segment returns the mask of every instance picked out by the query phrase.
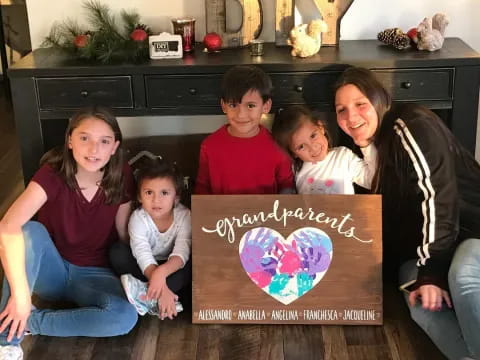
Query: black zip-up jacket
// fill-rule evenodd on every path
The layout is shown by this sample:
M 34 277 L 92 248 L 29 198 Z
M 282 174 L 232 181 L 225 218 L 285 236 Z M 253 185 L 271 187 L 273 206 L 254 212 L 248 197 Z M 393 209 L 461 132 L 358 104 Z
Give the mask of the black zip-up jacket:
M 390 124 L 390 131 L 393 131 L 390 155 L 392 163 L 398 158 L 394 153 L 399 152 L 406 160 L 404 170 L 395 170 L 393 165 L 389 168 L 396 173 L 390 180 L 402 175 L 406 177 L 404 182 L 399 181 L 398 192 L 391 190 L 383 196 L 384 241 L 385 261 L 395 260 L 399 263 L 416 257 L 419 271 L 414 288 L 427 284 L 434 284 L 448 291 L 448 271 L 455 249 L 460 242 L 468 238 L 476 238 L 480 240 L 480 167 L 471 154 L 464 148 L 436 115 L 427 109 L 414 105 L 403 105 L 392 108 L 388 115 L 393 122 L 385 122 L 382 126 Z

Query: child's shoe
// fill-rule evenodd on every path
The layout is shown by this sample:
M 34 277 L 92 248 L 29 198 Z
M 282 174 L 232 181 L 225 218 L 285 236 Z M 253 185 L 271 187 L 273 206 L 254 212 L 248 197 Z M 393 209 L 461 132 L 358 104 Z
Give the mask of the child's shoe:
M 181 312 L 185 309 L 183 309 L 183 305 L 178 301 L 176 301 L 175 304 L 177 313 Z
M 23 358 L 23 351 L 19 345 L 3 345 L 5 346 L 0 346 L 0 360 L 22 360 Z
M 158 304 L 158 302 L 156 307 L 151 309 L 151 311 L 147 312 L 151 315 L 154 315 L 159 316 L 160 319 L 159 313 Z M 184 310 L 182 305 L 179 301 L 175 301 L 175 305 L 177 313 L 181 312 Z
M 142 316 L 147 313 L 154 313 L 158 314 L 158 307 L 156 299 L 150 300 L 146 300 L 147 288 L 147 283 L 141 281 L 130 274 L 125 274 L 120 277 L 120 279 L 123 287 L 129 302 L 134 305 L 138 313 Z

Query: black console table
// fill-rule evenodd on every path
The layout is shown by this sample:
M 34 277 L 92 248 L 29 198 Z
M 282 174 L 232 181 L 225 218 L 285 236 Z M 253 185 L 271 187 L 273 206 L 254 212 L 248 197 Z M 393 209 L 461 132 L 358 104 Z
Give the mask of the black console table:
M 254 64 L 260 66 L 271 75 L 274 86 L 273 108 L 295 103 L 305 103 L 323 110 L 333 110 L 332 85 L 346 64 L 361 66 L 374 70 L 393 95 L 395 101 L 419 102 L 439 111 L 443 119 L 464 145 L 473 153 L 475 149 L 480 77 L 480 55 L 458 38 L 448 38 L 441 50 L 432 53 L 414 50 L 398 51 L 375 40 L 363 40 L 341 41 L 339 48 L 323 47 L 317 55 L 306 59 L 292 58 L 288 47 L 279 48 L 267 43 L 263 57 L 251 57 L 246 48 L 226 50 L 219 53 L 207 54 L 198 46 L 194 53 L 186 55 L 183 59 L 153 60 L 141 65 L 130 64 L 112 65 L 89 65 L 43 49 L 36 50 L 9 69 L 16 125 L 20 142 L 23 171 L 26 183 L 37 169 L 42 154 L 62 138 L 68 117 L 78 108 L 91 103 L 97 103 L 112 106 L 117 116 L 221 114 L 219 103 L 220 80 L 226 69 L 237 64 Z

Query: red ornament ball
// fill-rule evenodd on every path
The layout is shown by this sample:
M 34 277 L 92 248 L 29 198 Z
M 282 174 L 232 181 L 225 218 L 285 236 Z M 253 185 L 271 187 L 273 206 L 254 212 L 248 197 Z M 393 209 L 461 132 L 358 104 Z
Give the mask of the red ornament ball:
M 142 29 L 136 29 L 130 34 L 130 38 L 135 41 L 143 41 L 147 39 L 148 35 L 146 31 Z
M 79 35 L 75 36 L 74 41 L 74 45 L 78 48 L 83 48 L 87 45 L 88 41 L 88 36 L 84 34 Z
M 206 34 L 203 40 L 203 42 L 206 48 L 209 52 L 217 51 L 221 48 L 222 42 L 221 36 L 214 32 L 213 32 Z
M 418 39 L 417 28 L 411 28 L 407 33 L 407 34 L 411 40 L 415 43 L 418 43 Z

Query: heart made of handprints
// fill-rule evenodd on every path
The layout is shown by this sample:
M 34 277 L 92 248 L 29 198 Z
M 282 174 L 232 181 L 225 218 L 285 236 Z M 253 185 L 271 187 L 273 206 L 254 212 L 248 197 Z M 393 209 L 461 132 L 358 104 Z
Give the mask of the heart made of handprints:
M 265 227 L 257 227 L 246 232 L 241 239 L 239 246 L 239 254 L 242 265 L 247 274 L 254 283 L 264 291 L 278 301 L 286 305 L 296 300 L 317 285 L 323 277 L 328 269 L 332 260 L 333 250 L 331 239 L 324 231 L 311 227 L 300 228 L 291 233 L 286 239 L 275 230 Z

